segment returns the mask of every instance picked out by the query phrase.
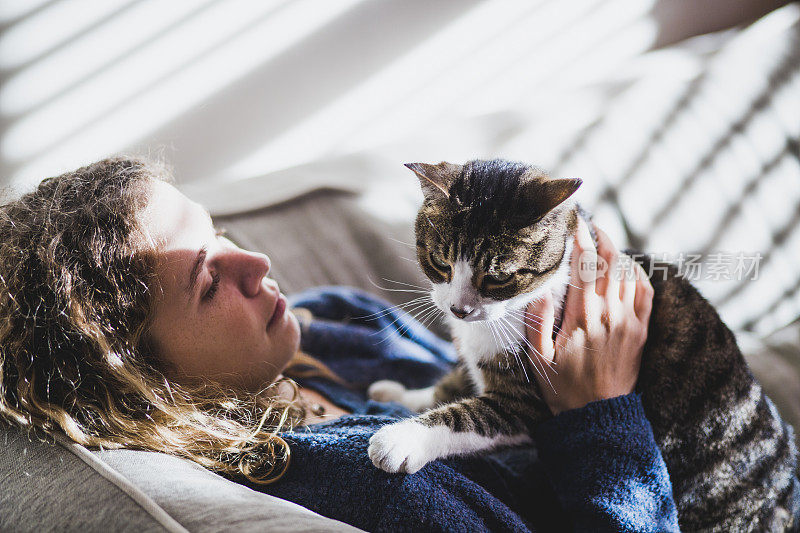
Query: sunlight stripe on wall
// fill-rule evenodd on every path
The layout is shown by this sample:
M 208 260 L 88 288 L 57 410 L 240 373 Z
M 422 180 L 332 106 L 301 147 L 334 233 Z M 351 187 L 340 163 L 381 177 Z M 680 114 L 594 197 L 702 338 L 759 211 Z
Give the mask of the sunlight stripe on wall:
M 209 10 L 202 14 L 203 24 L 193 20 L 189 30 L 178 28 L 167 36 L 171 44 L 165 47 L 163 43 L 135 59 L 139 67 L 146 68 L 152 86 L 142 86 L 141 81 L 134 79 L 138 92 L 125 85 L 133 64 L 123 64 L 113 70 L 117 77 L 92 85 L 93 96 L 101 98 L 110 87 L 125 93 L 124 100 L 117 91 L 107 99 L 101 116 L 77 132 L 73 121 L 72 128 L 62 128 L 56 146 L 48 147 L 38 138 L 44 125 L 60 125 L 57 116 L 30 118 L 11 128 L 1 147 L 7 158 L 24 158 L 42 150 L 42 155 L 15 172 L 11 180 L 15 187 L 23 188 L 60 169 L 70 168 L 124 148 L 175 117 L 181 115 L 246 74 L 256 67 L 295 44 L 362 0 L 337 0 L 321 3 L 315 0 L 300 0 L 292 3 L 242 1 L 242 9 L 231 9 L 231 2 L 222 3 L 227 9 L 219 11 Z M 78 105 L 93 107 L 94 103 L 88 94 L 81 94 L 79 103 L 59 101 L 58 112 L 73 120 L 80 119 L 84 112 Z M 198 51 L 194 45 L 202 34 L 204 44 L 209 42 L 209 31 L 229 30 L 212 44 Z M 252 6 L 258 6 L 262 15 L 261 19 L 253 13 Z M 154 69 L 153 61 L 165 61 L 158 69 Z M 160 78 L 154 79 L 153 70 L 159 70 Z M 108 105 L 113 98 L 119 105 Z M 277 10 L 273 12 L 268 9 L 277 5 Z M 164 51 L 171 51 L 167 58 Z
M 73 0 L 69 2 L 56 2 L 46 7 L 39 12 L 11 27 L 0 38 L 0 68 L 9 69 L 23 65 L 52 50 L 62 43 L 74 37 L 98 21 L 129 4 L 133 0 L 104 0 L 100 2 L 93 0 Z M 10 15 L 26 13 L 12 6 Z M 35 0 L 30 3 L 34 6 L 43 2 Z M 1 12 L 9 8 L 0 8 Z
M 164 2 L 160 0 L 146 0 L 135 5 L 118 16 L 82 35 L 73 42 L 17 73 L 6 81 L 0 92 L 0 113 L 4 115 L 18 115 L 38 106 L 82 82 L 95 83 L 97 79 L 92 77 L 99 69 L 112 67 L 114 62 L 156 38 L 160 32 L 167 31 L 183 18 L 205 7 L 211 0 L 199 2 Z

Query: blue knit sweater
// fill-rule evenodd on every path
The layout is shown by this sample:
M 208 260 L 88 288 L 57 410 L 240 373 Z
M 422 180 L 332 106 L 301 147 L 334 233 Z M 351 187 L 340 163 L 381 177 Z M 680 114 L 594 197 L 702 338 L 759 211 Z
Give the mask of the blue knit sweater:
M 346 387 L 320 379 L 309 380 L 302 385 L 316 389 L 353 414 L 284 434 L 292 449 L 292 463 L 285 476 L 275 484 L 255 488 L 302 505 L 321 514 L 372 531 L 678 531 L 677 516 L 667 471 L 637 394 L 596 402 L 553 418 L 537 427 L 533 446 L 511 448 L 477 456 L 434 461 L 413 475 L 389 474 L 374 467 L 366 454 L 370 436 L 381 426 L 412 414 L 400 406 L 367 401 L 363 389 L 375 379 L 396 379 L 411 387 L 428 386 L 450 368 L 454 357 L 451 346 L 429 333 L 410 317 L 365 294 L 346 288 L 328 288 L 307 292 L 294 299 L 293 304 L 310 309 L 316 318 L 302 328 L 303 349 L 322 359 L 353 386 Z

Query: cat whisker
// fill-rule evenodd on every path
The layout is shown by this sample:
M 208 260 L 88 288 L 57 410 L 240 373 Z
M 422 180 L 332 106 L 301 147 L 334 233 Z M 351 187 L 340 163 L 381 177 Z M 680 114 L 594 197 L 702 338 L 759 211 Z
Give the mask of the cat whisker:
M 522 368 L 525 378 L 528 383 L 531 383 L 530 377 L 528 375 L 524 362 L 520 357 L 518 352 L 514 352 L 513 354 L 514 358 L 518 365 Z
M 508 312 L 511 314 L 516 314 L 517 317 L 525 321 L 526 324 L 530 324 L 532 323 L 541 326 L 544 320 L 543 318 L 536 314 L 525 311 L 516 311 L 512 310 Z M 553 330 L 557 333 L 562 333 L 563 329 L 553 323 Z
M 441 311 L 434 305 L 434 309 L 430 311 L 422 323 L 423 327 L 427 328 L 438 318 L 440 318 Z
M 398 337 L 403 337 L 409 331 L 410 327 L 408 323 L 401 323 L 396 329 L 392 330 Z M 399 318 L 394 321 L 379 331 L 374 333 L 375 336 L 382 333 L 392 326 L 397 322 Z M 392 339 L 392 336 L 386 336 L 382 335 L 382 338 L 378 341 L 378 345 L 383 343 L 388 342 Z
M 430 290 L 426 290 L 422 287 L 411 286 L 411 289 L 405 288 L 400 288 L 384 287 L 374 282 L 371 278 L 367 277 L 368 281 L 375 287 L 383 291 L 392 292 L 397 292 L 417 294 L 429 294 Z
M 506 351 L 505 341 L 501 338 L 497 326 L 498 326 L 497 322 L 493 321 L 486 322 L 487 323 L 494 338 L 496 343 L 501 350 Z
M 508 311 L 507 314 L 514 317 L 526 322 L 527 323 L 534 323 L 540 325 L 543 323 L 542 319 L 535 318 L 528 315 L 524 315 L 514 311 Z
M 391 292 L 393 292 L 414 293 L 415 294 L 427 294 L 431 291 L 424 290 L 410 289 L 403 289 L 385 288 L 385 287 L 380 289 Z
M 497 336 L 494 329 L 493 322 L 489 321 L 491 322 L 487 322 L 490 331 L 496 344 L 499 346 L 501 344 L 497 337 Z
M 532 344 L 527 338 L 526 336 L 522 336 L 521 340 L 527 347 L 533 350 L 538 352 L 534 346 Z M 503 317 L 501 319 L 505 321 L 508 325 L 510 327 L 514 328 L 514 325 L 507 319 Z
M 390 240 L 409 247 L 413 249 L 417 249 L 415 244 L 408 243 L 404 241 L 391 237 L 386 237 Z
M 541 324 L 544 320 L 544 318 L 538 314 L 522 310 L 513 310 L 511 311 L 527 318 L 538 321 L 536 322 Z M 558 326 L 553 325 L 555 329 L 558 329 Z
M 435 307 L 432 302 L 426 301 L 417 303 L 413 308 L 406 311 L 410 316 L 419 321 L 418 317 L 429 310 L 430 310 L 431 306 Z
M 445 315 L 433 301 L 432 299 L 426 304 L 430 306 L 429 310 L 430 312 L 425 314 L 425 316 L 420 319 L 418 319 L 426 329 L 437 319 L 441 320 Z
M 554 393 L 558 394 L 556 389 L 547 375 L 547 370 L 551 370 L 556 376 L 558 373 L 554 367 L 554 363 L 545 359 L 545 358 L 538 353 L 538 351 L 534 350 L 534 355 L 532 358 L 530 354 L 526 355 L 533 365 L 534 363 L 534 358 L 539 360 L 540 364 L 543 366 L 543 370 L 544 376 L 547 382 L 551 389 Z
M 493 332 L 495 324 L 498 329 L 498 335 L 502 336 L 505 340 L 502 347 L 504 353 L 506 357 L 506 361 L 508 364 L 508 358 L 509 352 L 513 356 L 515 361 L 519 364 L 522 369 L 526 379 L 526 381 L 530 383 L 530 379 L 524 365 L 515 351 L 511 353 L 511 348 L 513 348 L 514 344 L 509 334 L 500 322 L 489 322 L 490 328 Z M 506 346 L 506 343 L 510 343 L 510 346 Z M 500 344 L 502 343 L 496 340 Z
M 506 353 L 513 348 L 518 348 L 513 353 L 515 359 L 522 369 L 527 382 L 530 382 L 530 378 L 527 373 L 527 370 L 524 365 L 518 354 L 519 343 L 513 341 L 513 333 L 514 328 L 504 317 L 500 317 L 500 321 L 497 322 L 498 328 L 502 331 L 504 336 L 511 345 L 505 348 Z M 504 322 L 508 325 L 508 327 L 502 323 Z
M 424 325 L 424 323 L 431 315 L 436 313 L 435 312 L 439 309 L 434 305 L 427 308 L 423 308 L 423 310 L 420 310 L 419 315 L 415 317 L 420 324 Z
M 535 325 L 538 326 L 543 326 L 543 319 L 539 319 L 529 316 L 531 315 L 515 314 L 513 311 L 508 314 L 519 320 L 526 325 L 531 326 Z M 553 330 L 557 332 L 562 331 L 559 327 L 554 325 Z
M 527 347 L 534 352 L 534 353 L 540 361 L 542 363 L 548 367 L 552 369 L 555 365 L 555 363 L 543 357 L 540 351 L 535 347 L 526 338 L 524 341 Z
M 530 317 L 517 315 L 512 311 L 510 311 L 509 314 L 512 318 L 518 319 L 520 323 L 530 327 L 539 331 L 543 324 L 544 323 L 531 319 Z M 564 343 L 558 343 L 556 339 L 554 339 L 554 343 L 560 348 L 564 348 Z M 561 330 L 556 326 L 552 327 L 558 334 Z
M 540 315 L 530 312 L 526 310 L 516 310 L 512 309 L 508 311 L 511 314 L 523 315 L 528 318 L 532 319 L 532 322 L 541 325 L 543 319 Z M 559 326 L 554 324 L 553 329 L 557 334 L 564 330 Z
M 407 302 L 390 306 L 380 311 L 368 315 L 353 317 L 357 319 L 376 319 L 396 311 L 401 311 L 405 308 L 421 302 L 429 300 L 432 301 L 430 295 L 424 295 L 415 298 Z
M 535 364 L 535 362 L 528 356 L 535 371 L 549 382 L 549 379 L 544 371 L 544 369 Z M 509 330 L 515 330 L 514 325 L 505 318 L 501 316 L 501 321 L 505 322 L 506 327 L 511 329 Z M 522 368 L 526 376 L 526 380 L 530 381 L 526 371 L 525 366 L 521 359 L 519 359 L 518 354 L 515 353 Z M 528 340 L 523 336 L 521 341 L 530 347 L 530 344 Z M 518 347 L 519 345 L 517 342 L 516 344 Z
M 564 350 L 567 344 L 564 342 L 558 343 L 558 336 L 563 330 L 557 326 L 553 326 L 553 330 L 557 333 L 556 338 L 553 339 L 554 345 Z M 517 317 L 518 318 L 533 329 L 539 329 L 533 326 L 542 326 L 541 322 L 536 322 L 532 320 L 529 323 L 527 318 Z M 599 351 L 599 349 L 586 346 L 582 347 L 584 350 L 594 352 Z
M 554 367 L 554 363 L 544 358 L 537 349 L 530 344 L 526 339 L 525 342 L 529 349 L 533 351 L 535 358 L 531 356 L 529 352 L 525 350 L 526 357 L 537 372 L 547 382 L 551 389 L 555 392 L 555 389 L 548 375 L 547 371 L 550 370 L 557 375 L 557 372 Z
M 498 326 L 498 331 L 502 338 L 501 343 L 502 343 L 501 347 L 504 351 L 508 351 L 509 347 L 515 344 L 509 336 L 508 333 L 503 326 L 499 321 L 494 323 Z
M 494 339 L 496 344 L 505 352 L 507 351 L 505 345 L 503 341 L 500 337 L 500 333 L 497 331 L 496 322 L 492 321 L 487 322 L 487 323 Z
M 394 280 L 387 278 L 380 278 L 384 281 L 407 287 L 428 291 L 431 289 L 418 285 L 402 281 Z
M 427 309 L 423 308 L 419 309 L 414 317 L 417 321 L 422 327 L 427 328 L 427 323 L 432 317 L 435 318 L 440 311 L 437 306 L 431 304 L 431 307 Z M 409 325 L 407 329 L 410 329 L 410 325 Z
M 412 310 L 408 312 L 415 320 L 420 321 L 419 317 L 431 310 L 438 309 L 430 298 L 429 300 L 421 302 Z
M 413 312 L 417 311 L 423 308 L 428 305 L 433 305 L 432 303 L 425 301 L 415 302 L 409 309 L 402 311 L 413 317 Z M 402 315 L 398 315 L 397 317 L 388 324 L 379 330 L 373 333 L 373 335 L 379 335 L 397 323 L 402 317 Z M 397 330 L 399 334 L 403 335 L 403 327 L 407 327 L 406 325 L 402 325 Z

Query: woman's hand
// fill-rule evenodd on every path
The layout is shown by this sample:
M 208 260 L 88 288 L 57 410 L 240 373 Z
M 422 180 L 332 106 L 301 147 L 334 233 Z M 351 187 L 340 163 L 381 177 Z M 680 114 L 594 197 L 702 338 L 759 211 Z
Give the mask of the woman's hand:
M 544 399 L 553 413 L 582 407 L 591 402 L 632 393 L 637 382 L 652 304 L 654 291 L 641 266 L 618 252 L 605 233 L 597 228 L 598 246 L 596 251 L 587 225 L 580 219 L 571 263 L 572 270 L 562 327 L 553 343 L 554 304 L 551 294 L 528 306 L 528 313 L 537 324 L 528 324 L 527 333 L 534 365 L 542 371 L 535 374 Z

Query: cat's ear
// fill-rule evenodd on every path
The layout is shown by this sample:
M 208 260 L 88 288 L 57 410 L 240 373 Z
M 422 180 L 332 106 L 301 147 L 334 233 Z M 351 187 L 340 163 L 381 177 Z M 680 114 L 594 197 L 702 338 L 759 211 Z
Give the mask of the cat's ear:
M 426 199 L 445 198 L 449 198 L 449 192 L 450 186 L 453 182 L 460 174 L 463 166 L 446 162 L 441 162 L 435 165 L 423 163 L 407 163 L 404 165 L 415 173 L 419 179 L 422 190 Z
M 552 179 L 542 183 L 540 191 L 538 192 L 539 200 L 546 212 L 548 212 L 568 199 L 582 184 L 582 180 L 577 178 L 561 178 L 557 179 Z
M 513 220 L 516 227 L 523 227 L 531 225 L 540 219 L 553 209 L 569 198 L 582 184 L 582 180 L 575 178 L 562 178 L 543 181 L 532 181 L 522 186 L 519 198 L 519 208 Z

